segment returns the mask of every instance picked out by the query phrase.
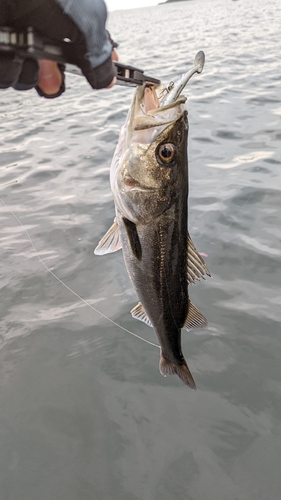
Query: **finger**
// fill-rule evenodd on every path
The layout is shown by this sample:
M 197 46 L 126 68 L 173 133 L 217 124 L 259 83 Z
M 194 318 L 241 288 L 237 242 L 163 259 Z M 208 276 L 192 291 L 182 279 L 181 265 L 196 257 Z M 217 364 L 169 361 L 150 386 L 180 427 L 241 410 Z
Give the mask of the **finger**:
M 62 82 L 62 76 L 60 71 L 56 62 L 47 60 L 39 60 L 39 76 L 37 84 L 43 92 L 44 94 L 48 95 L 57 94 L 61 86 Z

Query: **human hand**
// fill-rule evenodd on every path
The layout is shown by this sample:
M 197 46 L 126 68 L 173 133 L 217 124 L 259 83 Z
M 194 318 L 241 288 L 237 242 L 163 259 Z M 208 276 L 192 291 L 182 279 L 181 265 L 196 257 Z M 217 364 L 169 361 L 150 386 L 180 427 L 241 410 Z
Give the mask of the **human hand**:
M 55 61 L 47 60 L 39 60 L 39 75 L 37 85 L 45 95 L 49 96 L 56 95 L 59 91 L 61 87 L 62 81 L 62 76 L 61 72 L 58 67 L 58 65 Z M 118 61 L 119 59 L 118 55 L 115 49 L 113 49 L 111 57 L 113 61 Z M 115 85 L 116 81 L 116 77 L 114 77 L 112 81 L 107 88 L 111 88 Z
M 107 15 L 106 7 L 103 1 L 96 2 L 86 2 L 85 9 L 79 9 L 76 2 L 70 2 L 70 7 L 66 15 L 60 3 L 49 0 L 41 0 L 36 7 L 27 10 L 24 2 L 19 2 L 16 10 L 13 6 L 9 11 L 10 24 L 15 30 L 20 32 L 26 28 L 31 27 L 42 36 L 60 44 L 64 39 L 70 41 L 74 63 L 79 67 L 92 88 L 97 89 L 112 87 L 116 82 L 116 70 L 111 59 L 118 60 L 117 52 L 113 49 L 117 46 L 111 39 L 105 27 Z M 55 62 L 44 60 L 39 61 L 39 71 L 38 71 L 37 61 L 34 68 L 24 68 L 23 75 L 21 75 L 22 66 L 9 68 L 13 74 L 10 79 L 6 77 L 1 87 L 5 88 L 11 85 L 18 90 L 26 90 L 35 86 L 39 94 L 46 97 L 56 97 L 64 91 L 64 81 L 63 70 Z M 10 66 L 14 66 L 14 61 L 7 61 L 11 62 Z M 103 60 L 107 53 L 107 59 Z M 18 83 L 15 81 L 18 76 Z M 101 55 L 103 55 L 101 63 Z

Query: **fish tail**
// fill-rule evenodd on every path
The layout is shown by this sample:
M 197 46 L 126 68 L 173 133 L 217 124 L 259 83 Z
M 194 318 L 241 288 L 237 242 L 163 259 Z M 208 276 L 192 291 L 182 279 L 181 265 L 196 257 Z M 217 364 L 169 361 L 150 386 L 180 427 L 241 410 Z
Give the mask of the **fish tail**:
M 188 386 L 192 388 L 194 390 L 196 390 L 196 387 L 195 382 L 189 369 L 185 361 L 185 359 L 183 364 L 177 364 L 167 360 L 163 355 L 161 351 L 160 358 L 159 369 L 161 374 L 164 376 L 170 375 L 177 374 L 180 379 Z

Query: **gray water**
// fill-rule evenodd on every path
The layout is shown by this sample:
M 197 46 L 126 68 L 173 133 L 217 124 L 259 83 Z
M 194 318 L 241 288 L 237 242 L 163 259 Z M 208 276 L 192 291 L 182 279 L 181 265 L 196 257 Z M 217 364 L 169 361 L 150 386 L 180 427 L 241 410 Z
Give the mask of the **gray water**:
M 208 319 L 208 328 L 183 334 L 183 350 L 198 387 L 196 393 L 185 387 L 177 377 L 162 377 L 158 370 L 159 350 L 130 335 L 95 312 L 91 306 L 139 336 L 157 342 L 154 331 L 132 318 L 129 312 L 137 300 L 125 270 L 121 252 L 103 257 L 94 256 L 93 249 L 113 221 L 114 209 L 109 183 L 109 164 L 134 91 L 120 87 L 95 93 L 82 78 L 67 76 L 67 91 L 61 98 L 51 101 L 40 99 L 34 91 L 19 93 L 12 90 L 1 91 L 0 250 L 1 272 L 0 325 L 0 500 L 278 500 L 281 487 L 281 339 L 280 322 L 281 196 L 280 129 L 281 107 L 280 35 L 281 7 L 280 0 L 197 0 L 175 4 L 111 13 L 108 27 L 119 44 L 120 61 L 136 65 L 168 83 L 190 67 L 198 49 L 206 52 L 205 72 L 192 78 L 186 90 L 190 126 L 189 143 L 189 230 L 198 250 L 208 255 L 206 261 L 213 278 L 189 288 L 192 301 Z M 87 302 L 88 306 L 45 269 L 44 265 Z

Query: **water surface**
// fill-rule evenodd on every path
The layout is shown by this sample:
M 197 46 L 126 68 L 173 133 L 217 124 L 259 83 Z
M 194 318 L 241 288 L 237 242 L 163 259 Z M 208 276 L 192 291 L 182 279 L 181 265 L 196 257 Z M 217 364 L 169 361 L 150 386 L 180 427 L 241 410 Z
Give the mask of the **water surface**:
M 120 45 L 120 61 L 138 66 L 169 84 L 189 68 L 198 49 L 206 53 L 205 72 L 192 78 L 186 90 L 190 125 L 189 142 L 189 230 L 198 250 L 207 254 L 206 262 L 214 277 L 190 288 L 191 299 L 208 319 L 208 328 L 183 334 L 183 350 L 198 387 L 197 393 L 187 389 L 177 377 L 163 378 L 158 371 L 159 351 L 105 320 L 55 279 L 38 258 L 73 291 L 120 325 L 155 343 L 155 333 L 143 324 L 132 319 L 129 312 L 137 300 L 125 270 L 121 252 L 103 257 L 94 256 L 93 249 L 113 221 L 114 209 L 109 183 L 110 161 L 134 91 L 117 86 L 110 91 L 93 92 L 86 82 L 74 76 L 67 76 L 67 93 L 53 101 L 43 100 L 34 92 L 20 93 L 10 90 L 0 92 L 0 198 L 0 258 L 1 264 L 0 341 L 0 500 L 175 500 L 276 500 L 280 496 L 281 422 L 281 354 L 280 310 L 281 204 L 280 141 L 281 96 L 280 91 L 281 7 L 278 0 L 197 0 L 111 13 L 108 28 Z

